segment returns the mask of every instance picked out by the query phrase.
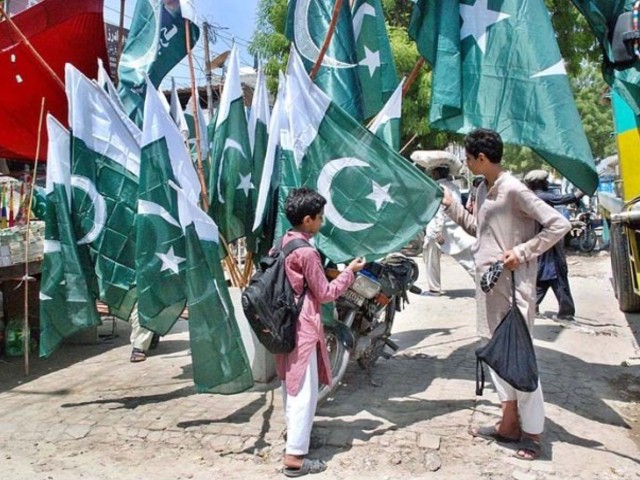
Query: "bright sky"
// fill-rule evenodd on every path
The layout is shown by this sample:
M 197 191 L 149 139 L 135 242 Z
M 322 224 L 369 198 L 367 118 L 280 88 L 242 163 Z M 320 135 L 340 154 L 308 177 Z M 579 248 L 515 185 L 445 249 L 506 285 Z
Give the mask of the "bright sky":
M 246 47 L 252 36 L 255 28 L 257 7 L 260 0 L 193 0 L 200 22 L 207 21 L 217 29 L 218 34 L 216 43 L 210 46 L 210 54 L 213 59 L 219 54 L 231 48 L 233 37 L 240 47 L 241 57 L 241 67 L 253 67 L 253 59 L 246 49 Z M 175 76 L 177 86 L 187 86 L 189 82 L 188 63 L 186 59 L 172 71 L 161 86 L 167 89 L 170 85 L 170 77 Z M 203 41 L 202 36 L 194 48 L 195 68 L 199 84 L 204 84 L 204 56 Z M 105 20 L 117 25 L 119 20 L 120 0 L 105 0 Z M 125 17 L 125 26 L 129 27 L 135 6 L 136 0 L 126 0 Z

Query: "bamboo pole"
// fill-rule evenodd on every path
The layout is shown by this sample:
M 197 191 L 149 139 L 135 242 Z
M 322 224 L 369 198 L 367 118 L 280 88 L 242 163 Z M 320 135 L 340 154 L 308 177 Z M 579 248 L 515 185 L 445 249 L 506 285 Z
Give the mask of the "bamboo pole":
M 11 29 L 17 34 L 20 39 L 27 47 L 41 65 L 64 92 L 65 88 L 64 83 L 36 50 L 26 37 L 9 17 L 2 6 L 0 4 L 0 18 L 4 18 Z
M 41 145 L 41 136 L 44 118 L 45 102 L 45 98 L 42 96 L 37 137 L 36 153 L 29 195 L 29 200 L 26 206 L 26 232 L 24 261 L 25 267 L 25 273 L 23 278 L 24 286 L 24 312 L 23 335 L 24 367 L 25 375 L 29 375 L 29 358 L 30 336 L 28 307 L 29 305 L 29 284 L 33 279 L 29 274 L 29 254 L 30 232 L 31 207 L 33 200 L 38 163 Z
M 319 69 L 321 65 L 334 33 L 337 23 L 340 10 L 342 6 L 343 0 L 336 0 L 332 14 L 332 16 L 328 31 L 321 49 L 315 64 L 310 74 L 310 78 L 313 80 Z
M 418 135 L 419 134 L 414 134 L 411 138 L 402 148 L 399 152 L 401 154 L 415 141 Z
M 209 204 L 206 182 L 205 181 L 202 160 L 202 153 L 200 143 L 201 136 L 197 106 L 197 102 L 199 102 L 199 97 L 197 93 L 195 82 L 195 76 L 193 62 L 193 57 L 191 45 L 190 26 L 190 22 L 188 19 L 184 19 L 185 24 L 187 53 L 190 75 L 190 82 L 193 105 L 193 112 L 195 128 L 198 175 L 201 186 L 203 209 L 208 212 Z
M 118 71 L 120 63 L 123 50 L 124 38 L 124 28 L 125 8 L 126 0 L 121 0 L 120 5 L 120 11 L 118 33 L 118 42 L 116 62 L 114 77 L 115 79 L 115 84 L 118 85 L 119 79 Z
M 425 61 L 424 57 L 421 56 L 414 66 L 412 70 L 407 79 L 407 81 L 403 87 L 402 93 L 403 99 L 406 94 L 410 89 L 417 77 L 421 68 L 424 65 Z

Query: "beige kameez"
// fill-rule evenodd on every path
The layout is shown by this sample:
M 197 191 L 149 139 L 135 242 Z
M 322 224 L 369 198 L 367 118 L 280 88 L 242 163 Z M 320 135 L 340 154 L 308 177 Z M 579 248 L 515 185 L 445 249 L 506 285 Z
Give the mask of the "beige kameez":
M 515 270 L 516 292 L 517 304 L 531 328 L 535 317 L 537 257 L 557 243 L 570 229 L 570 223 L 558 212 L 539 198 L 523 184 L 507 172 L 502 172 L 492 187 L 487 191 L 486 183 L 481 184 L 477 191 L 476 216 L 472 215 L 458 202 L 453 202 L 446 210 L 447 214 L 477 240 L 473 247 L 476 269 L 477 329 L 479 337 L 489 338 L 509 309 L 511 302 L 511 274 L 506 270 L 501 276 L 497 283 L 488 294 L 484 294 L 480 288 L 480 279 L 482 275 L 493 262 L 501 259 L 506 251 L 513 249 L 520 262 L 520 266 Z

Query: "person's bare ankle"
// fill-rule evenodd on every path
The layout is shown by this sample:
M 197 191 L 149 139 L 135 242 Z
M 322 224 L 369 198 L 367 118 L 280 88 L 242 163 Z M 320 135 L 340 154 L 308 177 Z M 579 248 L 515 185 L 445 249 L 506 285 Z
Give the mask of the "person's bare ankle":
M 297 455 L 285 454 L 284 460 L 283 462 L 285 467 L 297 469 L 295 468 L 301 468 L 304 460 L 304 456 L 300 455 Z

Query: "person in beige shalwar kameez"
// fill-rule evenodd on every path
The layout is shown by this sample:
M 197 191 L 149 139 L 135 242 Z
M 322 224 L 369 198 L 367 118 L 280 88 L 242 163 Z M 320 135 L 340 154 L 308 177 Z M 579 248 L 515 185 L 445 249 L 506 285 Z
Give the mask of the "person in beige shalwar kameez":
M 477 326 L 479 336 L 487 340 L 511 307 L 511 275 L 503 273 L 496 284 L 489 293 L 484 294 L 480 288 L 480 278 L 493 262 L 503 260 L 506 268 L 514 271 L 516 286 L 516 302 L 531 329 L 535 317 L 537 258 L 561 239 L 570 228 L 569 222 L 530 190 L 501 167 L 503 147 L 500 136 L 494 131 L 479 128 L 465 137 L 465 147 L 468 167 L 474 175 L 484 175 L 485 181 L 478 187 L 476 203 L 475 216 L 471 214 L 446 191 L 443 201 L 446 213 L 469 233 L 478 239 L 473 249 L 476 267 Z M 537 458 L 540 453 L 540 439 L 544 426 L 544 406 L 541 386 L 533 393 L 518 392 L 491 370 L 491 376 L 502 405 L 502 418 L 498 425 L 473 429 L 470 433 L 475 436 L 488 437 L 503 441 L 518 441 L 522 436 L 522 448 L 516 453 L 519 458 L 529 460 Z

